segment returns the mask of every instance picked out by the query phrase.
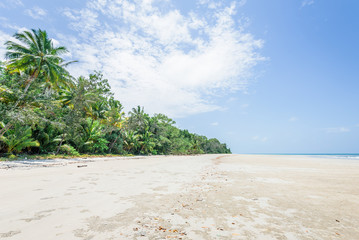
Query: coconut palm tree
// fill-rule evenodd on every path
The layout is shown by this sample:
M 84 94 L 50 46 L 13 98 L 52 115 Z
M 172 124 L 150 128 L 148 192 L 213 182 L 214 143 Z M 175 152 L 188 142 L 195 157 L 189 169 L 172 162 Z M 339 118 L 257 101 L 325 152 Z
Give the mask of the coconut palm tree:
M 61 85 L 66 85 L 71 82 L 70 73 L 64 68 L 75 61 L 67 62 L 59 55 L 69 52 L 64 46 L 54 47 L 53 42 L 48 36 L 46 32 L 40 29 L 36 30 L 32 29 L 31 31 L 25 31 L 17 33 L 12 36 L 18 41 L 8 41 L 5 43 L 7 51 L 5 54 L 7 60 L 7 67 L 10 71 L 24 73 L 29 76 L 26 78 L 24 91 L 14 104 L 13 109 L 17 108 L 22 99 L 26 96 L 27 91 L 34 80 L 41 78 L 51 87 L 57 87 Z M 11 123 L 9 122 L 4 128 L 0 130 L 0 136 L 2 137 L 10 127 Z
M 122 133 L 121 135 L 122 130 L 125 120 L 124 115 L 126 114 L 122 111 L 123 107 L 120 101 L 113 99 L 115 98 L 110 98 L 108 102 L 108 107 L 109 107 L 105 114 L 104 124 L 107 126 L 108 130 L 107 130 L 110 135 L 114 130 L 119 130 L 119 134 L 117 134 L 116 138 L 112 141 L 109 147 L 109 151 L 110 153 L 112 149 L 119 138 L 122 137 Z
M 137 131 L 139 133 L 144 133 L 145 129 L 145 128 L 148 124 L 149 118 L 148 114 L 145 113 L 143 107 L 137 106 L 137 108 L 132 108 L 132 111 L 129 112 L 128 127 L 133 130 Z
M 102 153 L 109 148 L 107 145 L 109 143 L 105 138 L 104 140 L 103 126 L 99 121 L 91 119 L 92 118 L 88 118 L 86 119 L 86 123 L 87 124 L 83 125 L 84 135 L 84 146 L 88 146 L 90 151 L 93 152 L 98 152 Z
M 83 77 L 79 77 L 77 81 L 72 86 L 68 86 L 62 87 L 59 91 L 58 101 L 64 106 L 66 106 L 70 108 L 70 109 L 79 108 L 83 108 L 82 110 L 86 111 L 91 108 L 91 104 L 94 104 L 96 101 L 96 94 L 91 91 L 86 91 L 86 79 Z
M 18 40 L 17 42 L 13 41 L 8 41 L 5 43 L 7 51 L 5 57 L 8 59 L 7 66 L 11 71 L 23 72 L 27 72 L 29 76 L 25 83 L 24 95 L 27 92 L 32 82 L 39 77 L 41 77 L 53 87 L 57 87 L 59 85 L 69 83 L 69 74 L 65 67 L 75 61 L 67 62 L 59 56 L 68 52 L 68 50 L 63 46 L 55 47 L 52 40 L 48 37 L 47 32 L 40 29 L 37 30 L 33 29 L 30 31 L 25 31 L 14 34 L 14 38 Z
M 106 118 L 106 113 L 109 109 L 108 110 L 107 102 L 103 101 L 99 101 L 92 104 L 88 107 L 90 108 L 85 109 L 87 110 L 87 115 L 93 119 L 94 120 L 101 120 L 103 122 L 102 120 L 105 120 Z
M 147 154 L 152 153 L 156 144 L 155 144 L 153 136 L 153 133 L 149 131 L 149 127 L 146 127 L 145 132 L 144 134 L 140 136 L 141 140 L 140 142 L 139 140 L 140 145 L 141 145 L 140 149 L 140 153 L 143 154 Z
M 11 153 L 14 151 L 18 153 L 25 148 L 30 147 L 38 147 L 40 146 L 39 142 L 34 140 L 32 137 L 32 131 L 30 127 L 24 127 L 16 124 L 14 128 L 9 130 L 7 136 L 1 136 L 0 139 L 7 147 L 8 148 L 8 152 Z
M 140 146 L 139 143 L 138 138 L 139 140 L 139 134 L 138 136 L 137 132 L 133 131 L 129 130 L 131 131 L 125 131 L 124 134 L 124 143 L 123 141 L 124 146 L 123 146 L 125 151 L 133 153 L 137 152 L 136 151 L 139 147 Z
M 108 109 L 105 114 L 106 120 L 105 124 L 110 126 L 114 128 L 112 129 L 121 129 L 125 120 L 124 117 L 123 107 L 120 101 L 113 99 L 115 98 L 110 98 L 108 101 Z

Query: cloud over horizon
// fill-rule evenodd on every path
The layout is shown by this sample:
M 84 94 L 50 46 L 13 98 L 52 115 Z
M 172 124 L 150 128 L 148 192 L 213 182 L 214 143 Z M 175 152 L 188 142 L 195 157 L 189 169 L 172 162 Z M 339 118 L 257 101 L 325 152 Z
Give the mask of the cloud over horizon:
M 70 67 L 70 71 L 78 75 L 85 75 L 94 70 L 101 70 L 109 80 L 117 98 L 121 100 L 127 108 L 142 104 L 149 113 L 162 112 L 173 117 L 179 117 L 221 109 L 215 102 L 215 97 L 231 92 L 245 89 L 251 76 L 251 68 L 264 59 L 257 53 L 263 44 L 263 40 L 257 40 L 249 33 L 244 32 L 235 22 L 236 7 L 235 3 L 221 7 L 211 5 L 211 9 L 199 3 L 199 8 L 206 8 L 207 14 L 200 14 L 194 11 L 185 14 L 171 5 L 169 1 L 162 0 L 158 1 L 145 0 L 129 1 L 116 1 L 92 0 L 87 3 L 85 8 L 77 10 L 68 8 L 63 9 L 63 13 L 68 19 L 71 28 L 79 34 L 77 38 L 59 34 L 58 38 L 63 45 L 68 46 L 72 58 L 77 59 L 81 62 Z
M 216 101 L 222 96 L 239 91 L 245 91 L 254 75 L 252 70 L 257 64 L 266 59 L 259 54 L 264 42 L 244 30 L 245 26 L 236 21 L 237 11 L 246 1 L 233 2 L 228 5 L 220 4 L 207 0 L 198 1 L 196 7 L 188 12 L 184 12 L 174 7 L 170 0 L 116 0 L 112 1 L 102 0 L 90 0 L 81 9 L 62 8 L 61 13 L 72 32 L 57 32 L 54 36 L 54 41 L 67 47 L 70 52 L 66 57 L 80 62 L 69 66 L 69 70 L 74 76 L 87 75 L 96 70 L 102 72 L 109 81 L 117 99 L 123 103 L 126 111 L 138 105 L 144 106 L 146 111 L 152 114 L 160 112 L 173 117 L 184 117 L 189 115 L 226 109 Z M 40 19 L 47 15 L 47 10 L 40 8 L 34 7 L 23 12 L 35 19 Z M 20 31 L 25 29 L 14 25 L 10 26 L 6 18 L 0 20 L 9 28 Z M 0 37 L 1 44 L 9 39 L 10 35 L 3 33 Z M 0 48 L 1 57 L 6 52 L 3 44 Z

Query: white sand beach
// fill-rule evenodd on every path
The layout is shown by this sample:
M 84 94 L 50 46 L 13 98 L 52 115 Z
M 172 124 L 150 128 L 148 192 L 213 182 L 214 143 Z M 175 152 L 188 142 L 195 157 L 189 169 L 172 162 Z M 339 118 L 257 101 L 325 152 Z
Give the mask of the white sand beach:
M 298 156 L 238 155 L 200 155 L 198 156 L 161 156 L 122 158 L 110 158 L 91 160 L 74 160 L 42 161 L 30 164 L 11 162 L 0 162 L 0 239 L 24 239 L 49 240 L 90 239 L 94 240 L 121 239 L 310 239 L 359 239 L 359 161 Z

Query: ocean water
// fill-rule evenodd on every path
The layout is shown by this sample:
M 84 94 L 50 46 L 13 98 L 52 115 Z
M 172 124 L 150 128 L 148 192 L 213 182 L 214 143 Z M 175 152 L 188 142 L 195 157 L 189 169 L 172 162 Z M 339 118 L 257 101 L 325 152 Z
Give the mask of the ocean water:
M 355 160 L 359 160 L 359 153 L 333 153 L 329 154 L 325 153 L 287 153 L 262 153 L 258 155 L 294 155 L 309 156 L 323 158 L 329 158 L 340 159 Z
M 342 159 L 355 160 L 359 160 L 359 154 L 312 154 L 312 156 L 323 157 L 327 158 Z

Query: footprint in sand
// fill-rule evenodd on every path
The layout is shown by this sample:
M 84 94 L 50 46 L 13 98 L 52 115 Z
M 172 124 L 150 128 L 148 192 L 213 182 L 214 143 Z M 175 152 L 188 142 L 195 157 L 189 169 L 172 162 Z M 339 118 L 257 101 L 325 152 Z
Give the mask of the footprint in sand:
M 41 220 L 41 219 L 51 215 L 52 214 L 48 214 L 50 213 L 54 211 L 55 211 L 55 209 L 51 209 L 49 210 L 42 211 L 35 213 L 35 214 L 32 218 L 28 218 L 22 219 L 20 220 L 23 220 L 27 222 L 29 222 L 37 220 Z
M 0 233 L 0 238 L 8 238 L 20 233 L 22 232 L 18 230 L 16 231 L 10 231 L 6 233 Z

